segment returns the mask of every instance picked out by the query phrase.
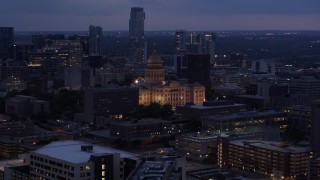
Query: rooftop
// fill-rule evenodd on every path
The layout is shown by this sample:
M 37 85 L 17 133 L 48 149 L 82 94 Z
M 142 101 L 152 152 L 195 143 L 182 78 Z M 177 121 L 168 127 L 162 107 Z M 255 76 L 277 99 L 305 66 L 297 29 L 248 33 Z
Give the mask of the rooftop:
M 269 111 L 265 111 L 261 112 L 255 111 L 243 112 L 237 113 L 226 115 L 222 115 L 208 116 L 208 119 L 223 120 L 233 119 L 238 118 L 249 118 L 261 116 L 267 116 L 278 115 L 282 114 L 282 112 L 274 111 L 275 110 L 271 110 Z
M 233 141 L 230 141 L 230 144 L 232 144 L 240 146 L 249 145 L 260 148 L 267 149 L 273 151 L 281 152 L 286 153 L 301 153 L 310 152 L 311 150 L 312 149 L 308 146 L 299 146 L 291 144 L 288 144 L 276 141 L 265 141 L 247 140 L 237 140 Z
M 71 140 L 67 140 L 65 141 L 59 141 L 53 142 L 34 151 L 32 152 L 39 154 L 66 161 L 73 163 L 83 163 L 88 162 L 91 156 L 91 155 L 102 154 L 112 154 L 119 153 L 121 158 L 124 158 L 137 159 L 139 155 L 128 152 L 122 151 L 117 149 L 113 149 L 113 148 L 96 145 L 93 144 L 93 149 L 92 151 L 81 151 L 81 146 L 84 145 L 92 145 L 81 141 Z
M 25 165 L 24 160 L 22 159 L 14 159 L 16 160 L 12 160 L 0 161 L 0 170 L 3 171 L 4 171 L 4 168 L 7 167 L 18 166 Z
M 127 121 L 115 122 L 111 124 L 115 124 L 123 126 L 139 125 L 152 124 L 164 123 L 168 123 L 171 121 L 160 120 L 162 119 L 148 118 L 144 118 L 146 119 L 142 119 L 135 122 L 129 121 Z
M 243 104 L 231 104 L 229 105 L 222 105 L 212 106 L 196 105 L 185 106 L 183 107 L 188 107 L 194 109 L 216 109 L 230 107 L 237 107 L 246 106 Z
M 296 105 L 294 106 L 289 107 L 286 109 L 290 110 L 305 111 L 311 111 L 311 107 L 309 106 L 300 105 Z

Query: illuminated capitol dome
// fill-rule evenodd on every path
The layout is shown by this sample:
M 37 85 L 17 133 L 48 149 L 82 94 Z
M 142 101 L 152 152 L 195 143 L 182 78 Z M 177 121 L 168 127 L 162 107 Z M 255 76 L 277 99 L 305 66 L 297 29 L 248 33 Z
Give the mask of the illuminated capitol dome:
M 165 79 L 164 69 L 159 55 L 157 54 L 156 49 L 154 49 L 151 56 L 150 56 L 148 60 L 146 69 L 145 70 L 145 82 L 148 83 L 162 83 L 166 80 Z
M 174 108 L 179 105 L 184 105 L 187 103 L 200 104 L 204 101 L 205 95 L 205 90 L 204 86 L 198 83 L 190 84 L 182 83 L 174 81 L 165 82 L 165 73 L 163 65 L 159 55 L 158 55 L 156 50 L 154 49 L 151 56 L 149 58 L 146 65 L 144 81 L 137 80 L 131 85 L 139 87 L 139 104 L 145 105 L 149 105 L 153 102 L 156 102 L 162 105 L 166 104 L 170 104 Z

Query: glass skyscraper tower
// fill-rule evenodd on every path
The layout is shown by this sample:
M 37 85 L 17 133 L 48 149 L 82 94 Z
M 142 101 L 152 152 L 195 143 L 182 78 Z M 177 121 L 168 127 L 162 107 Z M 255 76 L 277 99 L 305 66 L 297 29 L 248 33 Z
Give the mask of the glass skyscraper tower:
M 12 57 L 12 53 L 14 41 L 14 28 L 12 27 L 0 27 L 0 59 L 5 59 L 10 58 Z
M 102 33 L 103 32 L 102 27 L 98 26 L 96 26 L 90 25 L 89 30 L 89 55 L 101 55 L 102 53 L 101 51 Z
M 141 7 L 132 7 L 131 10 L 129 22 L 129 59 L 130 63 L 139 64 L 145 64 L 146 48 L 144 36 L 144 27 L 145 13 Z

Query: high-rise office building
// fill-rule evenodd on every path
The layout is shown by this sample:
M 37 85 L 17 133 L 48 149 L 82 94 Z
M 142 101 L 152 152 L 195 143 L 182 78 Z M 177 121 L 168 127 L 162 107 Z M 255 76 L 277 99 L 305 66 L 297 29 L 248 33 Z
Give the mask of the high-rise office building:
M 146 44 L 144 38 L 144 27 L 145 13 L 141 7 L 133 7 L 132 9 L 131 7 L 131 12 L 129 22 L 129 59 L 130 63 L 139 64 L 144 64 L 145 60 L 146 52 Z
M 215 47 L 215 34 L 210 32 L 205 32 L 202 37 L 202 54 L 209 54 L 210 56 L 210 64 L 213 64 L 214 63 Z
M 186 31 L 184 30 L 177 30 L 175 33 L 175 54 L 174 59 L 175 73 L 180 77 L 186 77 L 187 72 L 186 54 Z
M 4 59 L 11 58 L 12 56 L 12 51 L 14 40 L 14 28 L 12 27 L 0 27 L 0 59 Z
M 184 30 L 177 30 L 175 33 L 175 43 L 176 53 L 184 52 L 186 48 L 186 31 Z
M 312 150 L 316 152 L 318 154 L 320 154 L 320 130 L 319 132 L 320 124 L 320 100 L 317 100 L 313 102 L 311 110 L 311 144 Z
M 202 33 L 204 34 L 191 33 L 190 38 L 190 43 L 187 44 L 187 52 L 191 54 L 209 54 L 210 56 L 210 63 L 211 65 L 214 64 L 215 46 L 215 33 L 209 32 Z
M 187 62 L 188 66 L 187 75 L 188 81 L 189 83 L 193 83 L 198 82 L 205 86 L 206 88 L 210 87 L 210 55 L 208 54 L 201 55 L 197 54 L 188 54 L 187 57 Z
M 32 43 L 34 47 L 34 49 L 39 50 L 37 49 L 42 49 L 45 45 L 45 35 L 41 34 L 35 34 L 33 35 L 32 36 Z
M 89 55 L 101 55 L 102 52 L 101 47 L 102 38 L 103 34 L 102 35 L 103 30 L 102 27 L 98 26 L 96 26 L 90 25 L 89 30 Z

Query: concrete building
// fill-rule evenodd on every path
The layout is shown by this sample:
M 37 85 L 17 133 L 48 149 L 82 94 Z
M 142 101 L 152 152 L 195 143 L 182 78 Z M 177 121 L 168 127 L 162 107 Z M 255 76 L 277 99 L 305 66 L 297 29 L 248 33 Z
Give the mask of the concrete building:
M 311 107 L 307 106 L 297 105 L 295 106 L 293 106 L 285 108 L 284 111 L 287 115 L 288 127 L 290 127 L 301 130 L 307 137 L 310 137 L 311 125 Z
M 320 159 L 319 157 L 314 159 L 313 159 L 309 161 L 309 167 L 308 176 L 308 180 L 315 180 L 320 179 Z
M 14 160 L 0 161 L 0 180 L 26 180 L 30 179 L 29 167 L 27 163 L 23 160 L 25 159 L 12 159 Z
M 286 179 L 294 179 L 298 178 L 305 179 L 307 178 L 308 166 L 308 162 L 313 156 L 312 152 L 309 146 L 299 146 L 290 144 L 286 144 L 278 142 L 268 141 L 242 140 L 229 141 L 227 138 L 221 138 L 218 147 L 218 164 L 220 168 L 228 168 L 251 171 L 255 173 L 266 175 L 270 176 L 271 178 Z
M 0 80 L 2 81 L 12 77 L 21 79 L 22 80 L 27 80 L 29 74 L 28 69 L 28 67 L 26 61 L 21 61 L 7 60 L 1 63 L 1 73 Z
M 208 116 L 203 118 L 202 120 L 202 124 L 203 130 L 216 131 L 231 131 L 235 129 L 241 129 L 246 128 L 252 126 L 260 126 L 258 125 L 267 126 L 273 126 L 277 127 L 284 128 L 286 127 L 287 121 L 285 114 L 282 112 L 278 112 L 273 110 L 269 110 L 269 111 L 260 112 L 252 111 L 237 113 L 226 115 L 222 115 Z
M 117 122 L 113 123 L 110 124 L 110 135 L 114 137 L 125 138 L 139 138 L 155 136 L 165 136 L 170 134 L 172 129 L 172 123 L 169 121 L 162 120 L 158 119 L 154 119 L 150 118 L 151 119 L 143 119 L 136 121 Z
M 252 140 L 278 140 L 280 135 L 279 131 L 274 128 L 262 127 L 255 127 L 249 128 L 243 131 L 235 131 L 223 132 L 219 133 L 206 131 L 195 133 L 184 134 L 176 136 L 175 141 L 175 147 L 178 152 L 186 156 L 186 158 L 190 160 L 201 161 L 207 161 L 210 159 L 216 159 L 216 154 L 218 145 L 218 141 L 220 137 L 227 137 L 231 140 L 237 140 L 241 139 Z M 215 163 L 214 161 L 209 163 Z
M 108 180 L 124 180 L 135 167 L 138 162 L 137 155 L 114 149 L 97 145 L 88 144 L 80 141 L 69 140 L 67 141 L 59 141 L 51 143 L 30 153 L 30 172 L 32 179 L 59 179 L 82 180 L 93 180 L 97 179 Z
M 112 117 L 120 119 L 124 118 L 125 115 L 131 113 L 138 106 L 139 100 L 139 89 L 132 87 L 111 87 L 109 88 L 93 88 L 85 89 L 85 93 L 84 97 L 85 101 L 84 109 L 86 121 L 90 123 L 96 124 L 95 122 L 96 118 L 100 116 L 107 117 Z
M 178 179 L 182 180 L 186 180 L 185 158 L 180 157 L 168 156 L 163 156 L 163 157 L 150 161 L 145 161 L 140 164 L 132 173 L 127 179 L 134 180 L 148 179 L 169 180 L 178 180 Z
M 251 69 L 253 73 L 262 73 L 275 75 L 275 62 L 272 60 L 255 60 L 257 61 L 252 61 L 252 64 Z
M 102 55 L 102 51 L 101 47 L 103 35 L 103 31 L 102 27 L 98 26 L 90 25 L 89 30 L 89 55 L 93 55 L 98 56 Z
M 17 95 L 17 96 L 10 98 L 9 97 L 6 101 L 6 105 L 5 107 L 6 113 L 13 115 L 24 116 L 34 115 L 42 113 L 48 113 L 49 111 L 49 102 L 41 100 L 39 100 L 34 97 L 21 95 Z
M 316 77 L 308 76 L 304 76 L 299 79 L 292 79 L 291 83 L 289 86 L 290 95 L 291 94 L 295 94 L 312 95 L 320 95 L 320 80 L 316 79 L 314 78 Z
M 142 7 L 132 7 L 131 10 L 129 22 L 129 62 L 135 64 L 143 64 L 145 63 L 146 53 L 146 45 L 144 37 L 144 27 L 145 13 Z
M 223 115 L 241 112 L 245 112 L 246 110 L 246 105 L 242 104 L 233 103 L 232 101 L 214 101 L 210 102 L 206 101 L 201 105 L 185 105 L 177 106 L 176 109 L 176 114 L 182 119 L 194 120 L 198 120 L 200 121 L 206 116 Z
M 94 84 L 94 80 L 93 71 L 91 68 L 87 67 L 67 67 L 65 68 L 64 69 L 64 88 L 66 88 L 72 90 L 79 90 L 85 88 L 92 87 Z

